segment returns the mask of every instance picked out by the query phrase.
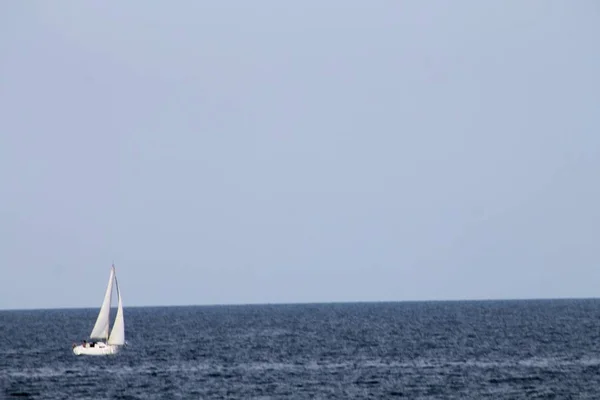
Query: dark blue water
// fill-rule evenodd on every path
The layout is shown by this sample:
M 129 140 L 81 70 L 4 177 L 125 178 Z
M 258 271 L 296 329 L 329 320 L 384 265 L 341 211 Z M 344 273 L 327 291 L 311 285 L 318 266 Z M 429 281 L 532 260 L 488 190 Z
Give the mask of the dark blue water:
M 0 398 L 75 399 L 230 399 L 351 399 L 355 398 L 466 399 L 531 399 L 600 398 L 600 300 L 558 300 L 548 301 L 440 302 L 357 304 L 193 307 L 125 308 L 127 349 L 114 357 L 77 357 L 71 353 L 71 344 L 88 336 L 98 310 L 0 311 Z

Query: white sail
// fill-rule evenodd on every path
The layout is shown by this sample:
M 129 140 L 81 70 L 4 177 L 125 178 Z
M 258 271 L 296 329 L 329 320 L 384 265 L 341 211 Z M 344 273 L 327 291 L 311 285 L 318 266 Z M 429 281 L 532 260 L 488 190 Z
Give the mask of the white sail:
M 124 345 L 125 343 L 124 321 L 122 299 L 121 294 L 119 289 L 117 280 L 115 275 L 115 284 L 117 289 L 118 299 L 118 307 L 116 317 L 108 342 L 109 345 Z
M 114 265 L 111 270 L 107 288 L 105 294 L 104 299 L 95 324 L 90 337 L 93 339 L 102 339 L 107 340 L 109 333 L 109 324 L 110 310 L 112 291 L 113 282 L 115 277 Z

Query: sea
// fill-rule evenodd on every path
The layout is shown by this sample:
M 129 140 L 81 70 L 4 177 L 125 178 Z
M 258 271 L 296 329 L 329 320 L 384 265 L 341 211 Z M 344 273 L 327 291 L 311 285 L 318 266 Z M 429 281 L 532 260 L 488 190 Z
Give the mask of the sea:
M 28 310 L 0 311 L 0 399 L 365 399 L 600 399 L 600 299 L 576 300 L 474 301 L 221 306 L 125 308 L 126 347 L 117 355 L 100 357 L 74 356 L 71 344 L 87 338 L 97 315 L 98 309 Z

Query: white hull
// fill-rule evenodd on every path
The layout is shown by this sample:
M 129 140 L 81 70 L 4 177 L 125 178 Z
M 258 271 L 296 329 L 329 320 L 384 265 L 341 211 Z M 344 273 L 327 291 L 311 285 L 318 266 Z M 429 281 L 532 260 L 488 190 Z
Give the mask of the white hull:
M 111 345 L 107 345 L 103 343 L 96 343 L 95 347 L 90 347 L 89 344 L 84 347 L 83 345 L 78 345 L 72 348 L 75 355 L 107 355 L 116 354 L 120 350 L 120 346 Z

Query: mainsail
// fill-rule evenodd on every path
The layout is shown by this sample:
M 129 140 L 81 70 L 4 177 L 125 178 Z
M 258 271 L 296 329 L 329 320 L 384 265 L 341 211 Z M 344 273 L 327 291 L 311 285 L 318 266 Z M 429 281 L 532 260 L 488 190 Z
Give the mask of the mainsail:
M 111 301 L 112 291 L 113 282 L 115 278 L 115 270 L 113 265 L 110 274 L 108 284 L 105 294 L 104 299 L 95 324 L 90 337 L 93 339 L 100 339 L 107 340 L 109 333 L 109 322 Z M 120 296 L 119 299 L 119 306 L 121 306 L 120 301 Z M 122 317 L 122 311 L 121 313 L 121 319 Z
M 117 289 L 118 299 L 118 307 L 116 317 L 108 342 L 109 345 L 125 345 L 124 330 L 124 321 L 123 312 L 122 299 L 117 280 L 115 275 L 114 283 Z

